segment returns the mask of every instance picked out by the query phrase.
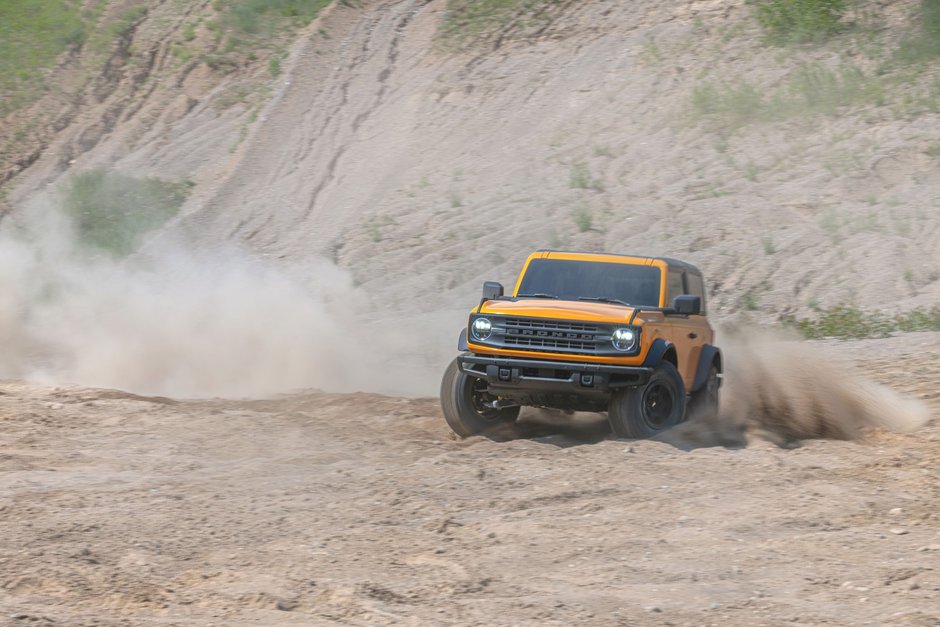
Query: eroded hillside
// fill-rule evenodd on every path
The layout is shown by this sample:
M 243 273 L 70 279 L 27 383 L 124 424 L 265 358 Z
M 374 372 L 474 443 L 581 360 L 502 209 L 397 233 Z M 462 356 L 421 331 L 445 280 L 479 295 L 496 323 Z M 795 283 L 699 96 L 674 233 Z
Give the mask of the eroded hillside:
M 298 260 L 326 257 L 349 270 L 382 309 L 406 309 L 413 294 L 432 289 L 437 303 L 469 302 L 483 278 L 510 280 L 524 253 L 535 247 L 587 248 L 683 256 L 706 268 L 715 309 L 723 315 L 804 315 L 839 304 L 890 311 L 934 304 L 940 294 L 940 188 L 937 62 L 927 57 L 914 66 L 897 61 L 920 20 L 917 2 L 860 2 L 845 20 L 852 26 L 823 44 L 777 46 L 768 44 L 745 2 L 530 2 L 536 17 L 462 26 L 476 36 L 449 40 L 446 1 L 339 3 L 300 33 L 272 78 L 267 57 L 234 62 L 227 74 L 209 52 L 182 61 L 179 41 L 214 41 L 204 22 L 214 9 L 203 1 L 184 11 L 171 2 L 153 3 L 114 49 L 101 80 L 86 85 L 45 150 L 14 180 L 13 203 L 74 172 L 100 166 L 196 182 L 180 224 L 203 244 L 234 240 L 270 257 Z M 52 110 L 59 94 L 49 94 L 39 107 Z

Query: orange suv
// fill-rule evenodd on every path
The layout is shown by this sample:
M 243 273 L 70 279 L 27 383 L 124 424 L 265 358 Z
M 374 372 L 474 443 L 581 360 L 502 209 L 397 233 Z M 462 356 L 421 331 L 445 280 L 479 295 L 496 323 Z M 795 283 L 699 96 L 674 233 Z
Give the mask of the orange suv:
M 646 438 L 676 425 L 688 415 L 716 413 L 723 361 L 705 312 L 705 291 L 702 273 L 692 264 L 672 259 L 596 253 L 538 251 L 527 258 L 511 296 L 506 296 L 500 283 L 484 282 L 482 302 L 470 314 L 467 327 L 461 331 L 457 347 L 462 353 L 449 365 L 442 380 L 441 399 L 444 416 L 451 429 L 460 436 L 483 434 L 499 424 L 516 420 L 523 405 L 572 411 L 607 412 L 612 431 L 619 437 Z

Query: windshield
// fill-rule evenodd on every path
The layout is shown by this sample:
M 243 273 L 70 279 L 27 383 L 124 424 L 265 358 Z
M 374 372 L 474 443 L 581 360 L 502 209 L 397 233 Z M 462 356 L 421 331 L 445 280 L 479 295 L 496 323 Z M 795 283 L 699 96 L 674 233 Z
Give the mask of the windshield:
M 661 274 L 659 267 L 652 266 L 553 259 L 536 259 L 531 261 L 520 285 L 517 296 L 534 295 L 553 297 L 565 300 L 592 299 L 611 299 L 632 305 L 659 307 Z

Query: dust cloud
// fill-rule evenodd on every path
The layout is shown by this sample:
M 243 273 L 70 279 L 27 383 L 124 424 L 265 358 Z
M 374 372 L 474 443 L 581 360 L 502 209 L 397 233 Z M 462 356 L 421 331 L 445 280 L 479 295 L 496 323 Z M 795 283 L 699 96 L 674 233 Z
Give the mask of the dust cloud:
M 720 412 L 717 416 L 699 416 L 680 426 L 663 439 L 688 446 L 729 445 L 745 445 L 749 435 L 769 440 L 781 446 L 792 445 L 802 440 L 819 438 L 840 439 L 856 439 L 863 436 L 866 428 L 878 428 L 898 432 L 912 431 L 931 420 L 929 408 L 918 400 L 905 397 L 884 386 L 868 381 L 848 365 L 828 359 L 813 345 L 772 336 L 764 332 L 736 332 L 722 342 L 725 369 Z
M 117 388 L 138 393 L 183 397 L 253 397 L 310 388 L 339 392 L 360 391 L 414 395 L 434 393 L 455 333 L 433 320 L 409 321 L 377 319 L 368 295 L 355 287 L 349 274 L 325 260 L 300 267 L 278 267 L 238 250 L 199 252 L 165 238 L 142 253 L 118 261 L 104 253 L 93 253 L 77 244 L 72 223 L 55 210 L 31 208 L 0 223 L 0 377 Z

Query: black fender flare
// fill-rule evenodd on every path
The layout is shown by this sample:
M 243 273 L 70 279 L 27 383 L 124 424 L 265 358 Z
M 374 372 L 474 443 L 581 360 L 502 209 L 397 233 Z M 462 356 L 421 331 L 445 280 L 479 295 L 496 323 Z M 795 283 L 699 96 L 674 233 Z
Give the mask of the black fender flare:
M 694 392 L 702 388 L 705 384 L 707 380 L 710 368 L 714 362 L 717 367 L 720 374 L 722 371 L 722 359 L 720 349 L 710 344 L 706 344 L 702 348 L 698 362 L 695 378 L 690 392 Z M 722 383 L 719 378 L 719 385 Z
M 662 338 L 657 338 L 653 343 L 647 354 L 647 355 L 642 364 L 645 367 L 654 367 L 660 362 L 667 351 L 673 344 Z
M 467 339 L 467 329 L 465 328 L 460 331 L 457 345 L 458 351 L 464 352 L 469 350 Z

